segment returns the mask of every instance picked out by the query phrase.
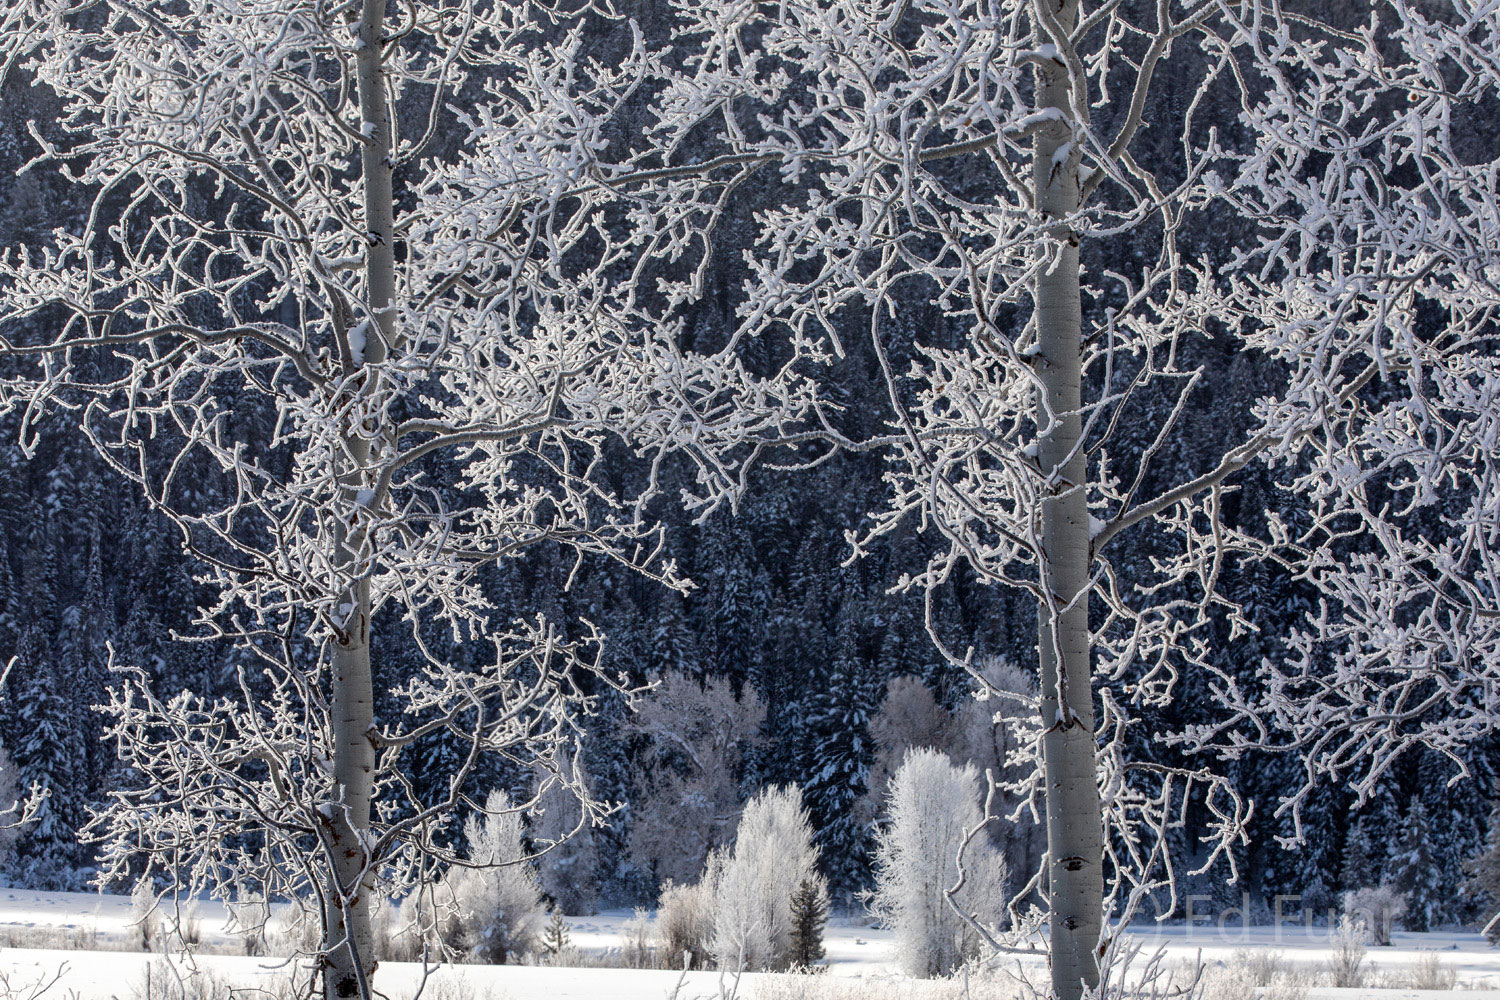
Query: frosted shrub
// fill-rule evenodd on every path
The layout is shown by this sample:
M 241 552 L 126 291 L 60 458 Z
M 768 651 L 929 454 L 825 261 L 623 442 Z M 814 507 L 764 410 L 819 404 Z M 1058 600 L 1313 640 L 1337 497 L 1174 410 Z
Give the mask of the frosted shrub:
M 680 885 L 668 882 L 660 892 L 656 925 L 656 934 L 662 962 L 667 968 L 681 968 L 685 962 L 689 967 L 703 967 L 708 959 L 714 934 L 714 914 L 716 893 L 725 862 L 725 854 L 721 849 L 710 852 L 699 883 Z
M 162 916 L 159 909 L 159 898 L 149 877 L 143 877 L 136 882 L 131 894 L 131 915 L 130 924 L 137 931 L 140 948 L 145 951 L 153 951 L 163 945 L 163 933 Z
M 1445 961 L 1436 952 L 1426 951 L 1407 971 L 1401 982 L 1390 984 L 1396 988 L 1403 988 L 1417 990 L 1435 990 L 1442 991 L 1455 989 L 1457 984 L 1457 969 L 1450 963 Z
M 712 951 L 719 965 L 733 969 L 758 970 L 785 968 L 791 959 L 792 929 L 792 900 L 802 882 L 816 877 L 817 849 L 813 844 L 813 832 L 797 785 L 766 788 L 747 804 L 741 818 L 733 851 L 727 858 L 715 894 Z
M 503 790 L 493 790 L 486 800 L 483 817 L 471 815 L 464 824 L 468 847 L 465 865 L 451 868 L 437 897 L 439 905 L 451 904 L 440 924 L 445 945 L 463 950 L 473 960 L 488 964 L 505 964 L 533 950 L 546 917 L 537 875 L 529 863 L 522 843 L 523 819 Z
M 215 971 L 202 968 L 181 968 L 163 958 L 157 958 L 147 965 L 134 985 L 131 994 L 132 1000 L 220 1000 L 231 995 L 229 984 Z
M 375 942 L 378 961 L 417 962 L 423 959 L 424 943 L 431 937 L 423 930 L 432 924 L 430 908 L 424 910 L 421 904 L 422 898 L 420 892 L 399 903 L 383 898 L 376 901 L 371 912 L 372 935 Z
M 1256 948 L 1236 950 L 1227 961 L 1210 964 L 1202 968 L 1198 984 L 1198 995 L 1204 1000 L 1305 1000 L 1308 992 L 1307 974 L 1299 971 L 1286 961 L 1282 953 Z M 1198 971 L 1196 961 L 1188 974 Z
M 1340 918 L 1332 936 L 1332 947 L 1328 965 L 1332 986 L 1343 988 L 1360 988 L 1364 986 L 1366 975 L 1364 962 L 1367 950 L 1365 942 L 1366 930 L 1347 913 Z
M 271 919 L 271 910 L 269 904 L 263 897 L 241 892 L 239 898 L 228 906 L 230 928 L 240 939 L 244 955 L 251 957 L 262 957 L 268 955 L 268 925 Z
M 1379 946 L 1389 946 L 1391 942 L 1391 932 L 1395 922 L 1405 911 L 1405 901 L 1397 890 L 1388 884 L 1375 887 L 1368 887 L 1345 893 L 1343 900 L 1344 914 L 1358 927 L 1362 928 L 1370 943 Z
M 283 911 L 279 918 L 272 919 L 265 929 L 265 942 L 269 954 L 277 956 L 309 956 L 315 954 L 320 946 L 322 935 L 321 917 L 313 900 L 302 899 L 295 901 Z
M 631 918 L 624 923 L 621 933 L 621 960 L 623 967 L 631 969 L 651 969 L 657 966 L 655 952 L 651 939 L 652 933 L 649 913 L 643 908 L 638 907 Z
M 258 1000 L 304 1000 L 309 994 L 309 983 L 285 974 L 267 975 L 263 972 L 250 982 L 236 982 L 215 969 L 172 962 L 158 957 L 143 969 L 127 994 L 128 1000 L 244 1000 L 249 997 Z M 438 1000 L 430 990 L 423 995 L 430 1000 Z
M 958 881 L 957 857 L 965 836 L 982 822 L 979 778 L 973 766 L 956 767 L 945 754 L 928 749 L 911 749 L 890 783 L 887 826 L 876 836 L 876 888 L 872 898 L 872 912 L 895 933 L 896 958 L 907 973 L 916 976 L 946 975 L 979 951 L 981 940 L 946 901 L 945 892 Z M 984 833 L 972 838 L 964 851 L 965 885 L 954 901 L 983 925 L 998 925 L 1005 911 L 1005 861 Z
M 167 930 L 167 939 L 171 946 L 185 948 L 199 944 L 201 940 L 202 922 L 201 910 L 197 900 L 192 898 L 185 900 L 175 900 L 173 907 L 162 917 Z

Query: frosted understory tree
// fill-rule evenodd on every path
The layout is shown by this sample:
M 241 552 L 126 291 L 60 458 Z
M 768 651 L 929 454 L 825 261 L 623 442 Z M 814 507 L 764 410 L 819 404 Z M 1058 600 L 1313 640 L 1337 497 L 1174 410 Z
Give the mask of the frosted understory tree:
M 653 681 L 653 687 L 640 698 L 637 711 L 628 721 L 629 730 L 647 740 L 634 777 L 639 792 L 632 798 L 629 849 L 632 863 L 658 881 L 685 885 L 697 880 L 712 849 L 730 842 L 740 811 L 740 766 L 744 755 L 754 747 L 766 709 L 748 684 L 737 698 L 729 678 L 708 676 L 701 683 L 685 673 L 671 670 Z
M 985 681 L 976 682 L 951 712 L 939 706 L 929 689 L 917 678 L 903 677 L 889 682 L 885 698 L 869 727 L 875 750 L 859 815 L 866 823 L 874 824 L 886 810 L 889 781 L 911 749 L 924 747 L 941 751 L 957 764 L 972 764 L 980 774 L 991 773 L 1000 785 L 993 803 L 996 814 L 984 831 L 1005 854 L 1010 871 L 1031 872 L 1040 849 L 1039 825 L 1027 799 L 1005 793 L 1003 787 L 1025 777 L 1027 729 L 1035 711 L 1034 678 L 1006 658 L 987 656 L 974 665 Z
M 635 90 L 670 73 L 622 20 L 620 57 L 597 61 L 583 51 L 581 25 L 613 17 L 606 4 L 340 0 L 150 5 L 13 1 L 0 7 L 0 64 L 55 94 L 61 117 L 29 125 L 34 170 L 58 170 L 92 201 L 84 225 L 0 256 L 0 411 L 17 416 L 29 452 L 44 412 L 66 412 L 99 455 L 168 519 L 199 564 L 207 597 L 191 637 L 233 646 L 239 696 L 210 701 L 190 691 L 156 691 L 148 671 L 123 664 L 110 697 L 111 735 L 142 786 L 120 790 L 91 831 L 106 842 L 102 878 L 125 873 L 141 854 L 185 888 L 315 900 L 324 931 L 318 951 L 327 996 L 369 996 L 374 964 L 369 912 L 376 896 L 401 894 L 453 859 L 441 836 L 482 756 L 502 752 L 568 783 L 581 724 L 601 690 L 622 681 L 597 669 L 599 637 L 588 623 L 492 620 L 481 576 L 544 543 L 684 587 L 650 513 L 663 462 L 685 455 L 690 505 L 706 513 L 733 496 L 738 444 L 795 416 L 804 394 L 789 369 L 752 377 L 732 354 L 682 351 L 671 300 L 649 294 L 638 261 L 669 271 L 679 234 L 661 213 L 610 211 L 613 196 L 586 182 L 611 123 Z M 460 746 L 453 768 L 428 796 L 403 779 L 404 761 L 437 738 Z M 403 674 L 386 690 L 397 710 L 377 720 L 374 709 L 382 652 L 401 647 Z M 653 473 L 622 485 L 608 478 L 607 452 L 629 448 Z M 422 645 L 434 628 L 476 653 L 457 664 Z M 581 826 L 604 809 L 575 781 Z M 655 150 L 635 135 L 642 148 L 616 148 L 622 169 Z
M 826 886 L 817 870 L 818 852 L 800 788 L 794 785 L 766 787 L 744 805 L 732 849 L 726 855 L 715 882 L 712 951 L 721 968 L 737 971 L 783 970 L 793 961 L 793 900 L 800 888 L 810 882 L 826 901 Z
M 1007 912 L 1007 872 L 1002 854 L 983 833 L 985 814 L 980 776 L 972 765 L 956 766 L 944 753 L 926 747 L 909 750 L 891 781 L 887 795 L 888 815 L 876 839 L 876 886 L 871 899 L 871 911 L 894 932 L 897 960 L 908 974 L 916 976 L 946 976 L 966 960 L 979 957 L 988 944 L 973 924 L 997 932 Z M 960 886 L 950 906 L 949 893 Z M 965 874 L 960 885 L 960 857 Z
M 464 829 L 466 849 L 461 863 L 453 865 L 436 885 L 418 889 L 420 897 L 428 897 L 438 935 L 437 947 L 465 954 L 472 960 L 487 964 L 514 962 L 535 950 L 547 918 L 539 878 L 524 844 L 524 814 L 503 790 L 494 790 L 487 796 L 483 810 L 466 818 Z

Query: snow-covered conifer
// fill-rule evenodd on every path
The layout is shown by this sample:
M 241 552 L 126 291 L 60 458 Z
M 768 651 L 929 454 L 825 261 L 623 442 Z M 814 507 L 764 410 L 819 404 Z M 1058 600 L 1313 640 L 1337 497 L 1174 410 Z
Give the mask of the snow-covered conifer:
M 529 832 L 536 853 L 541 888 L 561 913 L 569 915 L 594 914 L 598 891 L 596 867 L 598 856 L 592 826 L 573 789 L 580 787 L 591 793 L 592 784 L 578 759 L 564 761 L 567 777 L 555 776 L 544 770 L 535 771 L 540 789 Z
M 1500 806 L 1491 808 L 1485 850 L 1467 861 L 1465 867 L 1473 887 L 1481 894 L 1484 901 L 1482 929 L 1491 943 L 1500 943 Z
M 1398 841 L 1389 859 L 1388 876 L 1393 887 L 1402 897 L 1404 904 L 1404 925 L 1410 930 L 1427 931 L 1435 928 L 1441 918 L 1445 902 L 1458 887 L 1445 884 L 1433 847 L 1435 830 L 1421 796 L 1413 795 L 1406 813 Z
M 792 924 L 789 961 L 794 968 L 809 969 L 825 955 L 823 937 L 828 911 L 828 896 L 826 882 L 819 873 L 803 880 L 792 897 Z
M 817 829 L 817 840 L 832 889 L 845 894 L 867 882 L 871 829 L 861 821 L 860 801 L 864 798 L 871 746 L 867 723 L 879 688 L 873 657 L 858 648 L 856 619 L 862 608 L 846 597 L 836 620 L 831 661 L 815 667 L 817 683 L 801 717 L 802 770 L 806 777 L 805 800 Z
M 1381 874 L 1373 843 L 1368 831 L 1366 818 L 1360 816 L 1348 830 L 1342 857 L 1341 872 L 1342 883 L 1347 890 L 1355 890 L 1380 884 Z

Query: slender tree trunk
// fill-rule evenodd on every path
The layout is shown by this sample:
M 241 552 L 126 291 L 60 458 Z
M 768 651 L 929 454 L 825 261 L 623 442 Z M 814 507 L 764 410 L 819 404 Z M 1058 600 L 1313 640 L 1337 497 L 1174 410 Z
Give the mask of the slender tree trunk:
M 376 885 L 367 849 L 375 753 L 370 734 L 375 720 L 370 648 L 371 593 L 368 576 L 361 573 L 350 585 L 345 633 L 334 647 L 332 665 L 332 737 L 336 803 L 328 822 L 332 859 L 326 887 L 324 989 L 326 998 L 369 997 L 376 964 L 370 914 Z M 392 138 L 383 67 L 385 0 L 364 0 L 358 33 L 361 45 L 356 58 L 357 85 L 366 140 L 360 156 L 365 197 L 367 308 L 373 320 L 349 336 L 350 357 L 357 368 L 382 361 L 395 334 L 393 229 Z M 351 430 L 345 441 L 350 469 L 343 481 L 346 509 L 352 509 L 359 491 L 371 487 L 369 436 Z M 338 562 L 353 577 L 354 563 L 366 539 L 355 529 L 338 538 Z
M 326 922 L 324 985 L 326 998 L 369 997 L 368 987 L 375 970 L 370 914 L 374 885 L 364 837 L 369 828 L 374 751 L 368 733 L 374 719 L 368 624 L 369 582 L 361 581 L 354 589 L 355 609 L 349 620 L 347 639 L 336 645 L 333 657 L 333 761 L 337 798 L 328 823 L 332 862 L 325 888 Z
M 1039 608 L 1039 635 L 1048 847 L 1049 944 L 1053 991 L 1060 1000 L 1075 1000 L 1099 982 L 1098 950 L 1102 919 L 1102 817 L 1096 774 L 1088 601 L 1091 537 L 1085 490 L 1086 462 L 1081 446 L 1082 333 L 1079 258 L 1076 237 L 1061 224 L 1053 234 L 1063 245 L 1055 267 L 1038 278 L 1035 299 L 1039 344 L 1038 373 L 1045 390 L 1045 403 L 1038 411 L 1041 467 L 1054 476 L 1042 509 L 1042 581 L 1052 597 Z M 1035 135 L 1033 174 L 1039 212 L 1046 218 L 1061 219 L 1077 209 L 1080 200 L 1077 162 L 1063 146 L 1069 141 L 1069 130 L 1060 123 L 1040 129 Z M 1037 70 L 1037 110 L 1057 109 L 1071 119 L 1068 70 L 1054 62 Z M 1064 34 L 1075 26 L 1079 0 L 1036 0 L 1038 6 L 1051 11 Z

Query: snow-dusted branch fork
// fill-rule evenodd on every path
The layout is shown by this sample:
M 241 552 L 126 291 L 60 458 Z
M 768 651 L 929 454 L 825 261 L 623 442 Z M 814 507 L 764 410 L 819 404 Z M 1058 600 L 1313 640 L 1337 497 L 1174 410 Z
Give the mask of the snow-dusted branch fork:
M 618 199 L 586 181 L 623 106 L 667 71 L 636 32 L 615 60 L 586 58 L 582 38 L 615 16 L 606 4 L 285 0 L 180 5 L 12 0 L 0 7 L 4 65 L 55 91 L 65 111 L 57 124 L 33 123 L 34 170 L 59 170 L 93 197 L 84 225 L 0 257 L 0 409 L 18 415 L 29 448 L 52 412 L 67 411 L 101 455 L 175 524 L 216 596 L 199 612 L 200 636 L 234 644 L 242 700 L 217 704 L 154 690 L 147 674 L 126 668 L 112 703 L 121 751 L 147 782 L 96 822 L 118 871 L 136 848 L 225 893 L 239 880 L 263 892 L 316 893 L 326 927 L 320 952 L 329 996 L 368 995 L 373 963 L 368 910 L 376 892 L 401 892 L 442 847 L 477 755 L 501 751 L 563 775 L 597 693 L 624 682 L 597 669 L 598 635 L 564 636 L 560 622 L 494 623 L 478 574 L 543 542 L 684 587 L 651 514 L 663 465 L 680 455 L 703 511 L 733 500 L 752 441 L 800 424 L 812 396 L 790 369 L 753 376 L 733 354 L 684 352 L 668 300 L 647 283 L 671 274 L 677 230 L 659 215 L 612 208 Z M 403 754 L 438 736 L 468 747 L 440 802 L 421 802 L 403 776 Z M 374 718 L 381 650 L 406 649 L 411 675 L 393 691 L 401 717 Z M 472 670 L 431 653 L 422 642 L 435 626 L 480 649 Z M 606 462 L 611 448 L 644 458 L 652 474 L 623 493 Z M 584 823 L 603 815 L 580 784 Z M 642 154 L 625 144 L 613 161 L 626 169 Z

